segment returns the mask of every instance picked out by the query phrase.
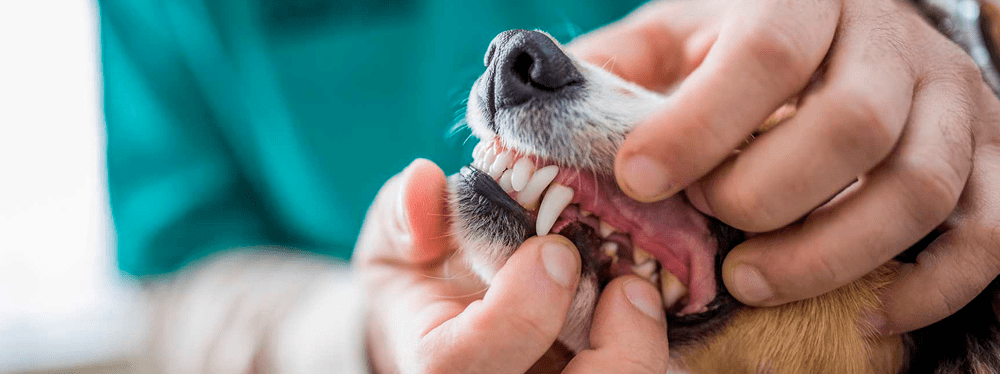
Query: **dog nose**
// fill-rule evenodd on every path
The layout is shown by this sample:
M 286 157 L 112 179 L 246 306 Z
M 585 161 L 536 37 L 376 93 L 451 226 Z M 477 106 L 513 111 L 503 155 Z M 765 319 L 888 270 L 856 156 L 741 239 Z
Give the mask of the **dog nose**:
M 583 83 L 583 78 L 570 59 L 553 40 L 541 32 L 524 30 L 509 30 L 497 36 L 491 43 L 485 58 L 485 62 L 488 68 L 493 70 L 494 90 L 495 98 L 499 107 L 515 106 L 525 102 L 532 98 L 542 98 Z

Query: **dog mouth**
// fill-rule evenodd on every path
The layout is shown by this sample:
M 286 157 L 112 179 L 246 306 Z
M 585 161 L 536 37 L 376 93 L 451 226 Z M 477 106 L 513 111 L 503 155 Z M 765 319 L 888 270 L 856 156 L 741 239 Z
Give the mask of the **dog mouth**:
M 634 274 L 648 280 L 660 290 L 665 309 L 675 316 L 704 314 L 717 307 L 719 278 L 715 272 L 720 246 L 710 227 L 710 220 L 696 210 L 680 195 L 655 203 L 640 203 L 628 197 L 619 189 L 612 176 L 569 165 L 562 165 L 506 146 L 498 136 L 480 142 L 473 152 L 473 163 L 462 172 L 478 180 L 471 187 L 481 195 L 506 207 L 506 215 L 517 217 L 527 225 L 527 236 L 555 233 L 568 237 L 578 245 L 585 271 L 594 271 L 602 287 L 616 276 Z

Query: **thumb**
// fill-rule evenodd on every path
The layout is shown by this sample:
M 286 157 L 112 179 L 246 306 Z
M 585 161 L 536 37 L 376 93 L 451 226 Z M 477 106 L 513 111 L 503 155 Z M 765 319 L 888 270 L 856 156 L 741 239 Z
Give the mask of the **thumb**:
M 446 205 L 447 185 L 443 171 L 431 161 L 424 159 L 416 159 L 400 173 L 393 177 L 382 187 L 369 210 L 355 252 L 355 258 L 400 260 L 406 263 L 416 265 L 427 264 L 441 257 L 449 248 L 447 237 L 447 209 Z
M 402 201 L 397 204 L 397 220 L 403 223 L 409 230 L 411 245 L 403 247 L 400 254 L 403 259 L 415 264 L 423 264 L 436 260 L 449 248 L 447 236 L 447 185 L 444 173 L 437 165 L 427 159 L 415 159 L 404 171 L 405 176 L 399 197 Z
M 567 373 L 600 373 L 617 372 L 663 374 L 669 369 L 669 353 L 664 309 L 658 292 L 649 282 L 634 276 L 624 276 L 613 280 L 604 290 L 595 310 L 590 339 L 592 349 L 583 351 L 570 362 L 565 371 Z
M 556 235 L 529 238 L 514 252 L 494 278 L 483 299 L 474 302 L 458 315 L 442 323 L 422 337 L 420 356 L 424 360 L 420 372 L 445 372 L 524 373 L 542 356 L 555 341 L 564 324 L 570 305 L 575 293 L 580 271 L 580 258 L 577 249 L 566 238 Z

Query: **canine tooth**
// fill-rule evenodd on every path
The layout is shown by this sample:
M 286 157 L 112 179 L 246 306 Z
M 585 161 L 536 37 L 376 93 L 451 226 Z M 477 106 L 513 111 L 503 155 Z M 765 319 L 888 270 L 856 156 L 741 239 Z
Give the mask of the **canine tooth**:
M 513 156 L 510 152 L 505 151 L 497 156 L 494 161 L 489 168 L 489 174 L 495 179 L 499 178 L 507 168 L 512 160 Z
M 504 191 L 508 193 L 514 190 L 511 184 L 511 176 L 512 172 L 509 170 L 505 172 L 502 175 L 499 180 L 499 184 Z
M 548 234 L 557 219 L 561 213 L 571 202 L 574 194 L 574 190 L 561 184 L 555 183 L 550 186 L 541 202 L 536 221 L 536 233 L 540 236 Z
M 663 304 L 665 308 L 674 308 L 677 302 L 687 294 L 688 290 L 679 279 L 667 270 L 663 269 L 660 273 L 660 285 Z
M 650 261 L 641 264 L 633 265 L 631 269 L 633 273 L 641 277 L 649 279 L 653 275 L 656 270 L 656 266 L 655 262 Z
M 542 168 L 535 172 L 524 188 L 517 195 L 517 202 L 529 210 L 534 210 L 537 206 L 540 197 L 542 193 L 554 179 L 558 173 L 559 169 L 556 165 L 551 165 Z
M 513 174 L 511 180 L 514 190 L 519 192 L 524 189 L 535 170 L 534 162 L 527 157 L 522 157 L 513 165 Z
M 642 264 L 654 259 L 649 253 L 637 246 L 633 246 L 633 259 L 634 263 L 638 264 Z
M 589 211 L 580 209 L 580 212 L 581 216 L 587 217 L 593 215 L 593 213 Z
M 615 232 L 618 229 L 608 224 L 602 220 L 600 221 L 599 222 L 599 234 L 602 238 L 606 238 Z

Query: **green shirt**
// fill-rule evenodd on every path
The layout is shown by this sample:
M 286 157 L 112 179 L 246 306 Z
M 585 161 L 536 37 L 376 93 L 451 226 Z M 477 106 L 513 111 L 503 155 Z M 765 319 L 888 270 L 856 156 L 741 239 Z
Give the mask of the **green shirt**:
M 511 28 L 542 29 L 563 40 L 619 18 L 638 5 L 638 1 L 579 0 L 515 1 L 386 0 L 377 1 L 307 0 L 100 0 L 100 13 L 110 199 L 117 235 L 119 265 L 127 274 L 144 275 L 168 272 L 217 249 L 278 244 L 348 259 L 368 205 L 383 182 L 417 157 L 431 158 L 449 174 L 470 160 L 471 142 L 467 143 L 468 131 L 451 134 L 473 80 L 484 70 L 482 60 L 488 44 L 497 33 Z

